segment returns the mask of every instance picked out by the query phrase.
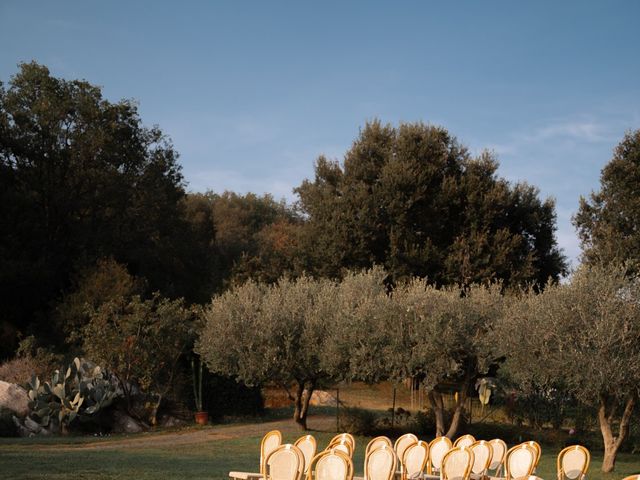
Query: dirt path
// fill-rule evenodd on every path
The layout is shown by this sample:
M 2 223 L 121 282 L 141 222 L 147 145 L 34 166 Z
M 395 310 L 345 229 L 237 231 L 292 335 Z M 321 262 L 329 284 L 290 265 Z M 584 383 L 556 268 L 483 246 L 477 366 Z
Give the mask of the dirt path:
M 195 428 L 190 428 L 178 431 L 151 433 L 133 434 L 129 437 L 99 440 L 78 444 L 33 444 L 31 449 L 44 451 L 51 450 L 61 451 L 92 450 L 107 450 L 127 448 L 142 449 L 182 446 L 252 436 L 261 436 L 268 431 L 276 429 L 286 433 L 298 431 L 291 418 L 274 421 L 250 424 L 216 426 Z M 328 431 L 335 427 L 335 418 L 330 416 L 314 416 L 309 418 L 308 425 L 311 430 Z

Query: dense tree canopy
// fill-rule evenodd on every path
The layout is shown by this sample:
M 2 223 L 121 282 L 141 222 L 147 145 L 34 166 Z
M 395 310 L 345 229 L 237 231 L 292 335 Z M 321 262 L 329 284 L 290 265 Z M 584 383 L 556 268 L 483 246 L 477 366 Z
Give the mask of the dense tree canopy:
M 196 249 L 188 233 L 191 227 L 183 218 L 183 181 L 175 150 L 159 129 L 142 127 L 135 103 L 125 100 L 113 103 L 103 98 L 100 88 L 79 80 L 68 81 L 51 76 L 47 68 L 35 63 L 23 64 L 6 89 L 0 85 L 0 223 L 3 234 L 0 238 L 0 302 L 3 306 L 4 327 L 23 330 L 35 321 L 40 327 L 46 326 L 51 304 L 68 285 L 73 272 L 103 257 L 112 257 L 124 264 L 135 274 L 146 277 L 152 286 L 170 295 L 185 295 L 193 279 L 200 281 L 198 263 L 188 259 Z M 12 342 L 6 341 L 3 346 L 10 347 Z
M 584 260 L 589 263 L 626 262 L 637 271 L 640 261 L 640 193 L 638 187 L 640 183 L 640 130 L 627 133 L 614 152 L 614 156 L 602 171 L 600 180 L 601 186 L 600 191 L 591 193 L 589 200 L 581 197 L 579 210 L 574 219 L 582 244 Z
M 384 265 L 395 280 L 415 275 L 428 278 L 438 284 L 470 283 L 500 279 L 509 284 L 531 282 L 544 284 L 549 277 L 556 279 L 565 271 L 565 261 L 556 244 L 554 202 L 549 199 L 541 202 L 536 188 L 523 183 L 512 185 L 496 175 L 497 164 L 488 152 L 475 159 L 443 128 L 421 124 L 401 124 L 397 129 L 376 121 L 367 124 L 346 154 L 342 165 L 320 156 L 316 164 L 315 179 L 306 181 L 296 190 L 300 197 L 300 206 L 309 218 L 301 241 L 312 260 L 313 270 L 320 275 L 339 276 L 342 268 L 368 268 L 375 264 Z
M 250 193 L 243 195 L 231 192 L 225 192 L 221 194 L 209 193 L 201 196 L 209 202 L 215 227 L 215 243 L 218 254 L 218 274 L 223 284 L 242 282 L 250 278 L 271 283 L 277 281 L 285 272 L 302 274 L 299 256 L 301 252 L 298 247 L 298 232 L 301 220 L 284 201 L 277 201 L 269 194 L 260 196 Z

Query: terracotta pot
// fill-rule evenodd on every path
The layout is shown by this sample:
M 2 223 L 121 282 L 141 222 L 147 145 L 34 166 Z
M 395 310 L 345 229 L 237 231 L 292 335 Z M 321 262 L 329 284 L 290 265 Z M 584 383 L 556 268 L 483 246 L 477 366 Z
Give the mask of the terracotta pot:
M 195 415 L 195 420 L 196 424 L 203 425 L 207 425 L 208 423 L 208 412 L 204 411 L 200 411 L 202 412 L 196 412 Z

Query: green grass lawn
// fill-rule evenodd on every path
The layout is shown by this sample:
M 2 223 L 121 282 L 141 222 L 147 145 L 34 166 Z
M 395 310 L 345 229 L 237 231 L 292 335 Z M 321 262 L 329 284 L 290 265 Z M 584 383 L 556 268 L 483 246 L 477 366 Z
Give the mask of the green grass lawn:
M 300 434 L 289 420 L 273 423 L 228 425 L 200 428 L 191 428 L 158 434 L 146 434 L 110 437 L 106 439 L 97 439 L 93 437 L 77 437 L 34 439 L 0 439 L 0 479 L 95 479 L 99 480 L 114 479 L 156 480 L 173 479 L 225 479 L 230 470 L 254 471 L 258 468 L 259 446 L 262 435 L 270 429 L 277 428 L 283 431 L 284 442 L 293 442 Z M 607 476 L 600 473 L 601 455 L 594 451 L 592 464 L 588 477 L 592 479 L 616 480 L 630 474 L 640 472 L 640 455 L 620 454 L 615 473 Z M 543 479 L 555 480 L 555 463 L 556 449 L 543 446 L 543 455 L 537 472 Z M 357 476 L 362 474 L 364 447 L 370 438 L 357 436 L 358 443 L 354 459 Z M 322 449 L 335 433 L 312 431 Z M 184 439 L 191 439 L 198 435 L 192 443 L 185 443 Z M 329 420 L 321 424 L 328 430 Z

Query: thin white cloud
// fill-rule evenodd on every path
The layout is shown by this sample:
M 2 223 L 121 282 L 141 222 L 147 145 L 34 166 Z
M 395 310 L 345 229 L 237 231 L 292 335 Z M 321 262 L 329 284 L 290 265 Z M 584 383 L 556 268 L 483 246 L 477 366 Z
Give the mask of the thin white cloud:
M 606 126 L 590 121 L 566 121 L 568 122 L 555 123 L 541 128 L 537 130 L 531 140 L 533 141 L 546 140 L 553 138 L 567 138 L 591 142 L 609 141 L 609 137 Z

